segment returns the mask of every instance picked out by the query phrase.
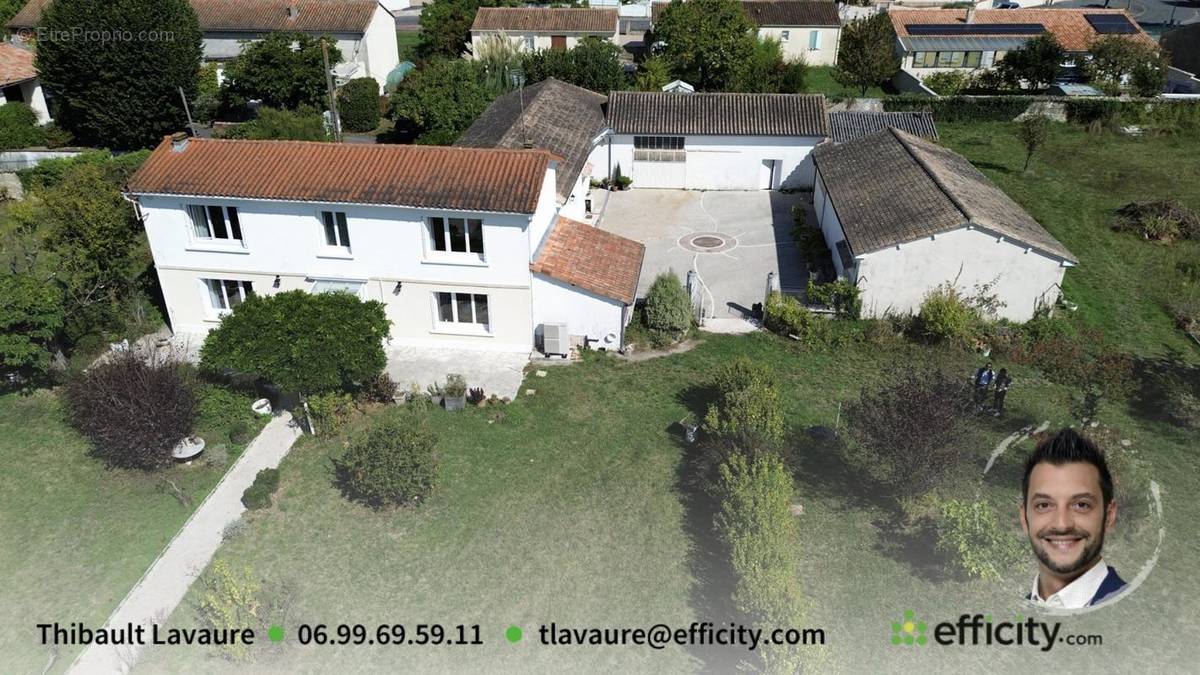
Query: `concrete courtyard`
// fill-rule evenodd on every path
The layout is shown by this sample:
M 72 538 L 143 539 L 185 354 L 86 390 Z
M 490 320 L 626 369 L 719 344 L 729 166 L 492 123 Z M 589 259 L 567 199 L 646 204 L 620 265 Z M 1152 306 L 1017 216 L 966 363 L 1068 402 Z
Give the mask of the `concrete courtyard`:
M 695 191 L 635 188 L 627 191 L 611 193 L 598 224 L 600 228 L 642 242 L 647 247 L 637 294 L 641 298 L 658 274 L 671 268 L 685 282 L 688 271 L 696 271 L 704 288 L 703 299 L 706 315 L 719 319 L 742 318 L 749 314 L 754 304 L 764 300 L 768 273 L 776 272 L 784 289 L 803 288 L 806 269 L 792 241 L 793 220 L 789 211 L 794 204 L 803 204 L 809 209 L 808 222 L 816 222 L 806 195 L 763 191 Z

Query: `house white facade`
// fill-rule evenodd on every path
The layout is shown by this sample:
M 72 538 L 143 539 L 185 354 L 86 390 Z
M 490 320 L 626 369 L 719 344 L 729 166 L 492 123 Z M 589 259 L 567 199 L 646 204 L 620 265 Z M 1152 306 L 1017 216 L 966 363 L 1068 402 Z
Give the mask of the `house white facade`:
M 568 286 L 538 292 L 531 266 L 560 216 L 555 192 L 557 161 L 545 152 L 389 146 L 381 157 L 368 146 L 194 139 L 163 143 L 130 182 L 148 239 L 174 332 L 203 336 L 246 297 L 299 289 L 309 292 L 341 291 L 383 303 L 391 323 L 390 342 L 397 345 L 446 346 L 499 351 L 530 352 L 539 322 L 569 322 L 578 334 L 598 341 L 614 331 L 622 336 L 624 313 L 593 316 L 595 294 Z M 276 160 L 245 182 L 267 187 L 241 188 L 227 177 L 204 177 L 200 189 L 187 177 L 213 169 L 220 172 L 256 156 Z M 462 185 L 471 195 L 443 198 L 455 176 L 484 164 L 482 183 Z M 375 184 L 344 176 L 348 167 L 373 162 L 370 173 L 383 174 Z M 328 166 L 306 182 L 304 164 L 312 160 Z M 321 196 L 357 191 L 381 196 L 341 199 Z M 480 190 L 494 195 L 497 206 L 489 209 Z M 380 194 L 394 186 L 399 190 L 394 197 Z
M 471 28 L 471 55 L 477 58 L 481 44 L 487 40 L 502 37 L 508 40 L 521 52 L 532 52 L 546 50 L 571 50 L 584 38 L 593 37 L 617 44 L 619 17 L 617 9 L 597 8 L 502 8 L 482 8 L 477 12 Z
M 1061 296 L 1064 271 L 1077 263 L 1074 256 L 963 158 L 935 144 L 895 129 L 884 130 L 835 146 L 822 146 L 816 157 L 817 172 L 813 205 L 838 275 L 860 287 L 864 317 L 916 314 L 929 291 L 948 283 L 968 298 L 984 294 L 998 299 L 997 317 L 1026 322 L 1042 306 L 1052 306 Z M 865 174 L 861 167 L 873 165 L 872 174 Z M 903 191 L 891 187 L 892 182 L 907 186 Z
M 7 103 L 24 103 L 30 106 L 37 117 L 38 124 L 45 124 L 51 121 L 51 117 L 43 90 L 34 67 L 34 55 L 32 51 L 16 44 L 0 43 L 0 105 Z
M 760 39 L 772 39 L 779 42 L 785 61 L 802 60 L 809 65 L 828 66 L 836 65 L 841 30 L 839 26 L 835 27 L 823 26 L 759 26 L 758 35 Z

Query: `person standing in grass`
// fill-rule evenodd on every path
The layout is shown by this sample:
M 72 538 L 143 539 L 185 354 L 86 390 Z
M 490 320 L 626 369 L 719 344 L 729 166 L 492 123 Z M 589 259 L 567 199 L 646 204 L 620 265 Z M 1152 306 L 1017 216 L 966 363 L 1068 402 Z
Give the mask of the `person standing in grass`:
M 977 370 L 973 378 L 974 392 L 974 401 L 976 405 L 981 406 L 985 404 L 988 391 L 994 378 L 994 374 L 991 363 L 987 363 L 986 365 Z
M 1006 368 L 1001 368 L 995 379 L 994 385 L 993 402 L 994 414 L 997 418 L 1003 413 L 1006 395 L 1008 390 L 1012 383 L 1012 378 L 1010 377 Z

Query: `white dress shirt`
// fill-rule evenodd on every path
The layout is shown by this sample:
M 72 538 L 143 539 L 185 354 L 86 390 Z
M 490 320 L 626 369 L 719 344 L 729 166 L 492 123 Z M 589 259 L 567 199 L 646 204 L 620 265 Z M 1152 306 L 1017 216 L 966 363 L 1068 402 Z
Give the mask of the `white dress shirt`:
M 1067 609 L 1077 609 L 1087 607 L 1108 574 L 1108 567 L 1101 558 L 1086 572 L 1046 599 L 1041 599 L 1039 591 L 1039 575 L 1035 574 L 1030 598 L 1036 603 L 1048 607 Z

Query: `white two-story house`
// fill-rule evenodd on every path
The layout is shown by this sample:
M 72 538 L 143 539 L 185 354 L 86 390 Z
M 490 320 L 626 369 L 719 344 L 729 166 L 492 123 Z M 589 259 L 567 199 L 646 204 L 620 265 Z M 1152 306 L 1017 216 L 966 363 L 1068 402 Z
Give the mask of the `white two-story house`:
M 616 44 L 618 31 L 618 10 L 613 8 L 499 7 L 483 7 L 477 11 L 471 29 L 471 55 L 478 56 L 481 43 L 492 37 L 503 36 L 512 42 L 521 52 L 532 52 L 546 50 L 572 50 L 583 38 L 594 37 Z
M 570 227 L 560 227 L 555 181 L 560 159 L 545 151 L 393 145 L 361 145 L 306 142 L 191 139 L 178 135 L 164 140 L 128 183 L 127 192 L 138 204 L 174 332 L 202 336 L 247 297 L 297 289 L 313 292 L 346 292 L 385 303 L 392 343 L 421 346 L 449 346 L 508 351 L 530 351 L 542 323 L 567 323 L 572 335 L 602 341 L 611 334 L 607 347 L 618 348 L 629 316 L 641 261 L 612 261 L 612 246 L 592 246 Z M 563 257 L 561 242 L 583 250 L 584 259 Z

